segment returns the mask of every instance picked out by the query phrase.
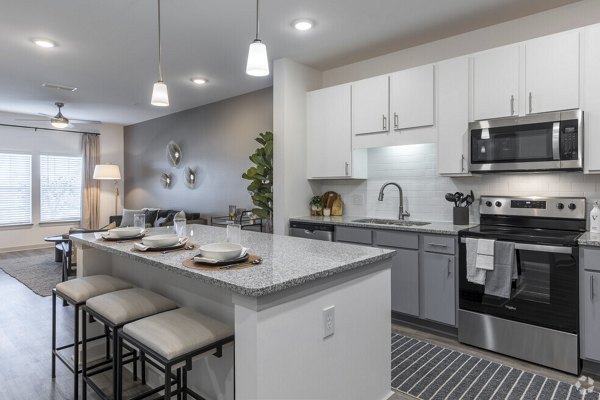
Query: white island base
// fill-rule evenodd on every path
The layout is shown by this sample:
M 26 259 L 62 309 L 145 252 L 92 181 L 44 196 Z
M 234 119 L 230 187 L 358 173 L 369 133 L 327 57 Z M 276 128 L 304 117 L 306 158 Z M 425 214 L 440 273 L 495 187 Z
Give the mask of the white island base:
M 78 276 L 107 274 L 115 276 L 173 299 L 181 306 L 188 306 L 235 327 L 235 398 L 239 400 L 309 400 L 382 400 L 391 397 L 390 383 L 391 365 L 390 271 L 391 262 L 389 258 L 258 297 L 246 295 L 146 263 L 143 259 L 137 260 L 78 242 Z M 220 359 L 212 356 L 204 357 L 194 362 L 188 384 L 209 400 L 234 399 L 233 349 L 228 347 Z M 324 338 L 323 310 L 331 306 L 335 307 L 334 334 Z M 158 374 L 148 374 L 150 385 L 157 384 Z

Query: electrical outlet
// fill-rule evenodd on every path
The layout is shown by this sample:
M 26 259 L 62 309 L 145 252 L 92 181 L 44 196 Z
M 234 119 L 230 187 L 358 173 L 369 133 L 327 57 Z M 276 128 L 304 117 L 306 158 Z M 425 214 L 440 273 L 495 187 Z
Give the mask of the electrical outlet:
M 331 306 L 323 309 L 323 338 L 329 337 L 334 334 L 335 328 L 335 306 Z

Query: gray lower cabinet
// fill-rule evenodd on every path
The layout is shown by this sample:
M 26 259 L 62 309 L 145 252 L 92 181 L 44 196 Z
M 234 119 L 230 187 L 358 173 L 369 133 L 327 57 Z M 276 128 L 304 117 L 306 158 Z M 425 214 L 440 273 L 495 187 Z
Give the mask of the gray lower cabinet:
M 397 252 L 393 258 L 393 264 L 391 272 L 392 302 L 392 310 L 398 312 L 419 317 L 419 250 L 395 249 Z
M 582 353 L 582 358 L 600 361 L 600 271 L 583 271 L 582 303 L 583 311 L 583 319 L 582 328 L 585 339 L 583 344 Z
M 456 317 L 455 260 L 453 255 L 424 252 L 422 256 L 421 287 L 421 303 L 422 307 L 421 312 L 421 317 L 426 319 L 455 326 Z

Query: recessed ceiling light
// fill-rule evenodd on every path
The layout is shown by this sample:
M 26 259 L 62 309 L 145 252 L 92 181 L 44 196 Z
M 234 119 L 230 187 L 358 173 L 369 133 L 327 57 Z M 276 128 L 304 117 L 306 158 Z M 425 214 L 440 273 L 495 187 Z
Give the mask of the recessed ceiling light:
M 208 81 L 204 78 L 192 78 L 191 81 L 196 84 L 199 85 L 203 85 L 207 83 Z
M 57 46 L 57 43 L 48 39 L 38 38 L 35 38 L 31 39 L 33 43 L 40 47 L 45 48 L 52 48 Z
M 295 20 L 292 24 L 295 29 L 302 31 L 310 30 L 314 25 L 314 22 L 308 19 L 297 19 L 299 20 Z

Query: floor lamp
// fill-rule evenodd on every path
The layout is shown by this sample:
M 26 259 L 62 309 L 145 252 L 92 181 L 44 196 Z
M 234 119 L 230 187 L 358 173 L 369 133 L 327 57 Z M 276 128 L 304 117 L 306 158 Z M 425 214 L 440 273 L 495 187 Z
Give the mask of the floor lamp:
M 103 165 L 101 164 L 96 165 L 94 170 L 93 179 L 102 180 L 114 180 L 115 196 L 115 215 L 117 215 L 118 209 L 117 209 L 119 193 L 118 182 L 121 178 L 120 170 L 118 165 L 107 164 Z

